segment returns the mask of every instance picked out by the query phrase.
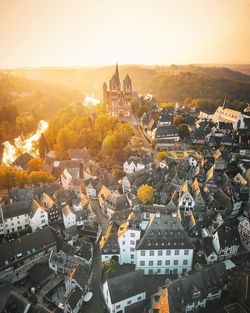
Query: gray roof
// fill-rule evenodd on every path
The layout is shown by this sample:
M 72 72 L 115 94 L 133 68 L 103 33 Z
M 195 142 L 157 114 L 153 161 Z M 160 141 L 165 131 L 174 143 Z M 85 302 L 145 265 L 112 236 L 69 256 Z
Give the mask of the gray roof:
M 159 250 L 164 249 L 164 250 L 169 249 L 194 249 L 191 239 L 187 235 L 178 217 L 170 214 L 160 214 L 160 216 L 154 216 L 151 220 L 148 226 L 144 235 L 141 240 L 137 241 L 136 250 L 151 250 L 155 249 Z
M 192 274 L 191 275 L 175 281 L 168 286 L 168 297 L 170 309 L 170 313 L 182 312 L 185 307 L 189 304 L 191 304 L 195 301 L 206 299 L 209 293 L 218 292 L 219 290 L 223 290 L 228 278 L 227 272 L 224 263 L 218 263 L 200 270 Z
M 134 272 L 127 273 L 123 275 L 108 279 L 107 282 L 110 294 L 110 296 L 112 304 L 116 303 L 129 298 L 133 296 L 137 295 L 143 292 L 145 292 L 145 285 L 142 272 L 140 271 L 132 271 Z
M 50 227 L 47 227 L 42 229 L 9 242 L 4 244 L 0 246 L 0 269 L 4 269 L 12 265 L 11 264 L 20 262 L 21 259 L 27 257 L 31 256 L 33 254 L 52 246 L 56 244 L 56 239 L 52 230 Z M 21 255 L 22 256 L 17 259 L 17 255 Z
M 21 215 L 29 213 L 31 208 L 32 202 L 31 200 L 24 200 L 26 201 L 22 201 L 15 203 L 2 206 L 2 210 L 4 219 L 10 218 Z

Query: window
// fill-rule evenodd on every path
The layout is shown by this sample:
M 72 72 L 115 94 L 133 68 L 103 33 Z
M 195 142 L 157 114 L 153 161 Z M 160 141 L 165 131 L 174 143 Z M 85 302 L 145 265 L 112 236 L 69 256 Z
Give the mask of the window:
M 174 260 L 174 265 L 178 265 L 178 260 Z
M 116 309 L 119 309 L 120 307 L 120 305 L 116 305 Z
M 177 269 L 173 269 L 173 274 L 177 274 L 178 273 Z
M 41 223 L 44 224 L 45 223 L 45 219 L 41 220 Z
M 149 266 L 153 266 L 154 265 L 154 261 L 149 261 Z
M 131 255 L 131 259 L 134 259 L 134 255 L 132 253 Z
M 171 250 L 166 250 L 166 255 L 171 255 Z
M 157 263 L 158 266 L 161 266 L 162 265 L 162 261 L 160 260 L 158 260 Z
M 189 254 L 189 250 L 187 249 L 184 250 L 184 255 L 188 255 Z
M 153 274 L 153 270 L 151 269 L 149 269 L 148 272 L 148 274 Z
M 141 251 L 141 256 L 145 256 L 145 251 Z
M 150 251 L 150 256 L 154 256 L 154 251 Z
M 130 233 L 130 237 L 135 237 L 135 233 Z
M 165 263 L 165 265 L 170 265 L 170 260 L 166 260 Z
M 142 299 L 142 297 L 140 295 L 137 299 L 138 301 Z
M 175 255 L 179 255 L 179 250 L 175 250 Z
M 131 247 L 130 250 L 132 252 L 136 251 L 135 250 L 135 248 Z
M 169 269 L 165 269 L 165 274 L 169 274 Z
M 161 269 L 157 269 L 157 273 L 161 273 Z
M 162 256 L 163 255 L 163 251 L 161 250 L 158 251 L 158 256 Z
M 130 243 L 132 245 L 136 244 L 134 243 L 136 242 L 131 240 Z
M 145 261 L 140 261 L 140 266 L 145 266 Z
M 183 260 L 183 265 L 187 265 L 188 264 L 188 260 Z
M 125 245 L 125 241 L 123 241 L 122 244 Z
M 130 300 L 128 301 L 127 302 L 128 305 L 132 303 L 132 301 Z

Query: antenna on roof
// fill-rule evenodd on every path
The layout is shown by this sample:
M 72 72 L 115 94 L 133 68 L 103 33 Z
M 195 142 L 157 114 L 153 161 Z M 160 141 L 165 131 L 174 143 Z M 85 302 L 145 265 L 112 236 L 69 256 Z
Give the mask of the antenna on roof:
M 227 99 L 227 95 L 226 94 L 224 100 L 223 105 L 223 109 L 225 109 Z

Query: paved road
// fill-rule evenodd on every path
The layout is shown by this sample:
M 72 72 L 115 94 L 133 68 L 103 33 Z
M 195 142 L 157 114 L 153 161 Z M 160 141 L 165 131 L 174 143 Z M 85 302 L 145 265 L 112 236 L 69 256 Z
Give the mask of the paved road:
M 91 300 L 87 303 L 85 303 L 81 306 L 80 312 L 85 313 L 104 313 L 105 309 L 102 293 L 100 286 L 101 280 L 101 255 L 100 251 L 99 246 L 97 246 L 94 251 L 93 262 L 93 279 L 91 287 L 92 293 L 93 291 L 93 296 Z
M 100 207 L 98 199 L 90 199 L 92 207 L 98 218 L 103 230 L 103 233 L 105 233 L 108 227 L 109 223 L 108 219 L 107 218 L 103 213 L 101 207 Z

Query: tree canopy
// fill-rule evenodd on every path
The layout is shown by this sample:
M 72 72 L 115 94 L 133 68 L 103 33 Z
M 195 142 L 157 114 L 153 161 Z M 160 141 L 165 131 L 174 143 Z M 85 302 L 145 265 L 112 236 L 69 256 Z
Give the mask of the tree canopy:
M 151 204 L 153 202 L 154 196 L 154 191 L 153 187 L 147 184 L 143 184 L 139 189 L 137 193 L 138 198 L 140 202 L 140 203 L 145 204 Z

